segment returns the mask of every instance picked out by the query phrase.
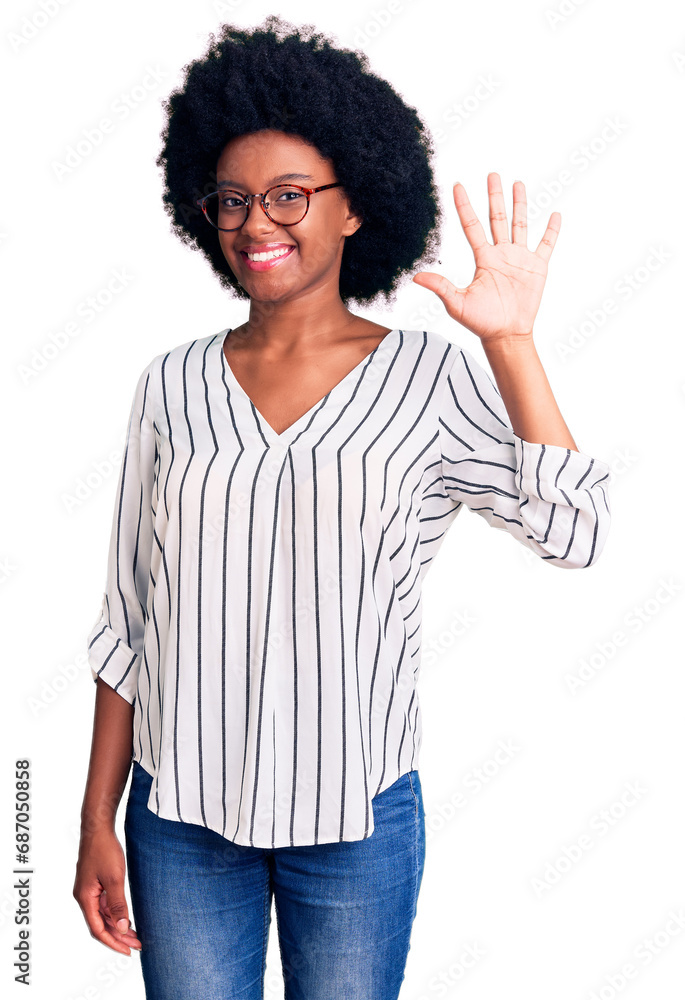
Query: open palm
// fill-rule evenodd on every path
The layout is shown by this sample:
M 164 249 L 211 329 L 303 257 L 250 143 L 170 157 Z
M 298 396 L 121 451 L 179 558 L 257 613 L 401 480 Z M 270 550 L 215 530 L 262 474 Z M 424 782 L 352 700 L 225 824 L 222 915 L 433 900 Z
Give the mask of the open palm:
M 557 211 L 551 214 L 546 230 L 535 251 L 527 249 L 527 208 L 524 183 L 520 181 L 513 182 L 512 240 L 509 235 L 500 176 L 495 172 L 488 174 L 489 214 L 494 244 L 490 244 L 461 183 L 455 184 L 453 191 L 455 204 L 465 235 L 474 253 L 476 271 L 468 288 L 458 288 L 444 276 L 423 270 L 412 277 L 414 281 L 434 292 L 440 297 L 449 315 L 485 341 L 524 339 L 532 339 L 533 324 L 538 310 L 547 274 L 547 267 L 560 227 L 561 216 Z

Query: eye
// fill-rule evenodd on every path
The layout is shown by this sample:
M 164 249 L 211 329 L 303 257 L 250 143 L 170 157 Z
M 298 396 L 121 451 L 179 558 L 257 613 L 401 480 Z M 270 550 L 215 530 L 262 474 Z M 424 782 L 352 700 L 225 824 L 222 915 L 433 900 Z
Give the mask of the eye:
M 245 200 L 239 197 L 230 195 L 226 195 L 225 197 L 221 198 L 221 203 L 223 207 L 228 208 L 233 208 L 238 207 L 245 204 Z

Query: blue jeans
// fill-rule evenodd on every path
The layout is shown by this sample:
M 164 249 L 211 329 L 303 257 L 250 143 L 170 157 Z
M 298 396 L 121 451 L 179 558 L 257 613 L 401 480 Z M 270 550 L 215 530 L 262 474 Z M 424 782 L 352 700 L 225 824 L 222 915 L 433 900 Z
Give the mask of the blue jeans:
M 365 840 L 268 849 L 236 844 L 204 826 L 159 818 L 146 805 L 153 778 L 134 760 L 125 820 L 127 863 L 134 926 L 141 942 L 140 958 L 147 1000 L 263 1000 L 268 935 L 274 896 L 286 1000 L 397 1000 L 402 983 L 425 859 L 425 816 L 418 770 L 409 771 L 373 799 L 375 831 Z

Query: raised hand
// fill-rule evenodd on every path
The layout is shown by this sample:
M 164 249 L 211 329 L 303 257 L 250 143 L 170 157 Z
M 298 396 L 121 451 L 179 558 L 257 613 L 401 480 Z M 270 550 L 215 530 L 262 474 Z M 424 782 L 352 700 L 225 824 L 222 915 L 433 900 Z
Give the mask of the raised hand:
M 454 201 L 463 230 L 474 253 L 476 271 L 472 281 L 467 288 L 457 288 L 448 278 L 433 272 L 422 271 L 413 276 L 414 281 L 438 295 L 451 317 L 481 338 L 484 343 L 532 341 L 533 324 L 538 310 L 547 274 L 547 265 L 555 244 L 560 227 L 561 217 L 559 212 L 551 213 L 545 233 L 534 251 L 527 249 L 527 204 L 524 184 L 520 180 L 513 183 L 513 197 L 512 238 L 509 237 L 507 218 L 499 173 L 492 172 L 487 176 L 491 227 L 494 243 L 490 244 L 461 183 L 456 183 L 453 189 Z

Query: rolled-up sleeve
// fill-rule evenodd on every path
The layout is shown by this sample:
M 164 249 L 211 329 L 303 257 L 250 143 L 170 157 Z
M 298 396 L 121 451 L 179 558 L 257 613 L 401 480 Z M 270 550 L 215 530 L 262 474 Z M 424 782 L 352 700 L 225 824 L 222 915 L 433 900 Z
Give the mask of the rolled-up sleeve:
M 514 434 L 500 393 L 490 376 L 468 351 L 460 348 L 446 379 L 439 423 L 443 492 L 454 509 L 463 504 L 483 517 L 491 526 L 504 530 L 543 559 L 560 568 L 584 568 L 596 563 L 606 541 L 610 520 L 608 489 L 612 477 L 608 464 L 587 454 L 557 445 L 530 442 Z
M 94 682 L 100 677 L 132 705 L 135 700 L 147 618 L 147 598 L 154 527 L 153 496 L 157 450 L 153 410 L 152 378 L 153 360 L 145 369 L 139 378 L 130 412 L 124 451 L 119 474 L 109 548 L 105 591 L 99 617 L 88 637 L 88 660 Z

